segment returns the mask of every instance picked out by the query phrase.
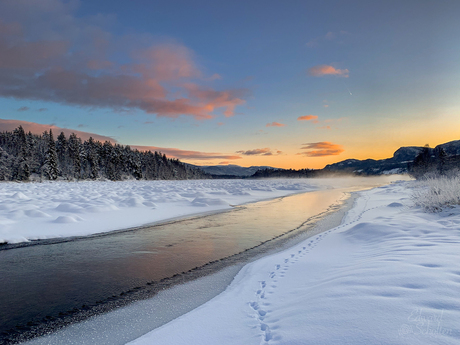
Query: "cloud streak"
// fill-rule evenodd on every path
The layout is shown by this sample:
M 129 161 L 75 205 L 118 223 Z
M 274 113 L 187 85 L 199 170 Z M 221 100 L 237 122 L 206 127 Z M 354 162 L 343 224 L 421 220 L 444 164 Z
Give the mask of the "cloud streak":
M 307 157 L 321 157 L 338 155 L 344 151 L 341 145 L 334 144 L 330 142 L 318 142 L 314 143 L 309 143 L 303 144 L 304 146 L 300 149 L 306 151 L 297 154 L 299 155 L 303 155 Z
M 244 151 L 244 150 L 235 152 L 237 153 L 248 156 L 267 156 L 278 155 L 282 154 L 282 151 L 276 150 L 274 152 L 269 148 L 262 148 L 258 149 L 248 150 Z
M 194 61 L 194 53 L 183 45 L 173 42 L 158 43 L 151 37 L 114 36 L 105 27 L 115 20 L 111 17 L 82 18 L 74 16 L 78 2 L 63 3 L 59 0 L 42 0 L 38 1 L 17 0 L 0 2 L 0 96 L 26 100 L 39 100 L 85 107 L 108 108 L 117 111 L 141 110 L 147 113 L 165 117 L 176 118 L 181 115 L 188 115 L 200 120 L 213 118 L 220 112 L 227 117 L 234 115 L 236 107 L 245 103 L 244 99 L 250 92 L 244 89 L 217 90 L 192 84 L 198 82 L 206 84 L 221 77 L 216 73 L 209 77 L 204 76 Z
M 130 145 L 131 148 L 136 149 L 143 151 L 160 152 L 164 154 L 169 158 L 174 158 L 188 160 L 201 160 L 216 159 L 220 159 L 233 160 L 240 159 L 243 157 L 236 155 L 229 155 L 221 153 L 204 152 L 198 151 L 185 150 L 174 148 L 168 148 L 152 146 L 148 146 Z
M 318 121 L 318 116 L 314 115 L 305 115 L 297 118 L 298 121 L 311 121 L 316 124 L 320 121 Z
M 349 77 L 349 70 L 347 69 L 336 69 L 335 67 L 328 65 L 316 65 L 318 66 L 311 67 L 307 72 L 308 75 L 314 77 L 321 77 L 331 75 L 333 76 L 344 77 L 346 78 Z
M 273 123 L 268 123 L 267 122 L 266 127 L 283 127 L 287 125 L 284 124 L 276 122 L 271 122 Z
M 97 134 L 86 132 L 65 128 L 58 127 L 54 125 L 40 124 L 32 122 L 18 120 L 0 119 L 0 132 L 7 131 L 12 131 L 20 126 L 23 127 L 25 132 L 28 133 L 29 131 L 35 134 L 41 135 L 42 133 L 51 129 L 54 133 L 55 137 L 63 131 L 67 138 L 72 133 L 74 133 L 83 140 L 87 140 L 91 137 L 96 140 L 102 142 L 109 141 L 113 143 L 118 143 L 114 138 Z

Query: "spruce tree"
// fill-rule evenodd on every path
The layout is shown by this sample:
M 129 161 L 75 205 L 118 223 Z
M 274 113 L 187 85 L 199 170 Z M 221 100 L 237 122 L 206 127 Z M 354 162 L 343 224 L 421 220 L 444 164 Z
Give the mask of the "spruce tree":
M 55 142 L 53 136 L 52 131 L 50 128 L 48 139 L 48 149 L 46 155 L 44 167 L 44 172 L 46 177 L 50 180 L 56 180 L 58 176 L 58 166 L 56 148 Z
M 81 162 L 80 153 L 81 139 L 77 137 L 75 133 L 72 133 L 69 138 L 68 143 L 68 153 L 70 162 L 69 173 L 71 177 L 79 179 L 81 176 Z
M 67 176 L 68 172 L 68 164 L 67 160 L 68 154 L 68 143 L 64 133 L 62 131 L 59 136 L 57 138 L 56 145 L 56 149 L 58 161 L 58 169 L 60 173 L 60 175 L 65 176 Z

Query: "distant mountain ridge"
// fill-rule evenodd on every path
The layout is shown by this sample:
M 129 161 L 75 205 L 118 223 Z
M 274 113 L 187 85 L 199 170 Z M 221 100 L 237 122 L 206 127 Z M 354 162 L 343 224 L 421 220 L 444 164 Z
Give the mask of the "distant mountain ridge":
M 292 178 L 300 178 L 329 176 L 337 174 L 369 175 L 398 174 L 408 173 L 408 167 L 414 160 L 424 149 L 428 149 L 429 153 L 434 157 L 436 150 L 443 149 L 452 164 L 459 165 L 460 159 L 460 140 L 457 140 L 438 145 L 434 148 L 429 148 L 414 146 L 401 147 L 394 152 L 393 157 L 379 160 L 369 159 L 364 160 L 350 159 L 327 165 L 322 169 L 301 169 L 299 170 L 275 168 L 267 166 L 259 166 L 243 167 L 236 165 L 227 165 L 201 166 L 185 164 L 200 169 L 216 178 L 277 178 L 281 177 Z
M 349 159 L 339 162 L 327 165 L 323 170 L 329 171 L 344 172 L 352 173 L 362 175 L 378 175 L 383 174 L 406 173 L 407 169 L 409 163 L 413 162 L 416 157 L 425 147 L 409 146 L 407 147 L 401 147 L 393 153 L 393 157 L 387 159 L 377 160 L 369 159 L 365 160 Z M 460 140 L 457 140 L 438 145 L 434 148 L 427 148 L 432 156 L 436 150 L 443 149 L 448 157 L 460 156 Z

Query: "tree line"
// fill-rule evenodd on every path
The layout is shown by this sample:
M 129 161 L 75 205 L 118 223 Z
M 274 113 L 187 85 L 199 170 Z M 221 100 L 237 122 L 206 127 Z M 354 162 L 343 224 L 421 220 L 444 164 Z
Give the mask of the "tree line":
M 322 169 L 282 169 L 264 168 L 256 171 L 250 178 L 307 178 L 326 177 L 343 176 L 350 174 L 346 172 L 341 172 L 333 171 Z
M 413 162 L 409 164 L 408 171 L 411 176 L 417 179 L 421 179 L 425 178 L 459 174 L 460 170 L 460 155 L 448 155 L 444 149 L 438 146 L 434 150 L 426 145 L 415 158 Z
M 12 132 L 5 131 L 0 133 L 0 181 L 27 181 L 31 179 L 48 180 L 62 179 L 67 180 L 85 180 L 108 179 L 113 181 L 130 179 L 145 180 L 194 179 L 209 178 L 210 176 L 201 170 L 187 165 L 176 159 L 168 159 L 165 155 L 158 152 L 142 151 L 107 141 L 103 143 L 95 140 L 91 137 L 84 141 L 73 133 L 67 138 L 62 131 L 55 140 L 51 129 L 39 135 L 25 132 L 21 125 Z

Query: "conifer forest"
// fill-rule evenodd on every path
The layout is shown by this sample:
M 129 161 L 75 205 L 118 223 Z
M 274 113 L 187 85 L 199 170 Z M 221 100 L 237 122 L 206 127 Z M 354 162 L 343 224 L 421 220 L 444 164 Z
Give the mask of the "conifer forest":
M 165 155 L 158 152 L 141 151 L 119 144 L 114 144 L 108 141 L 102 143 L 91 138 L 84 141 L 73 133 L 67 138 L 62 131 L 55 140 L 51 129 L 39 135 L 28 133 L 20 126 L 11 132 L 6 131 L 0 133 L 0 181 L 58 180 L 89 180 L 106 179 L 115 181 L 129 179 L 148 180 L 190 179 L 209 178 L 207 174 L 199 169 L 189 166 L 176 159 L 168 159 Z

